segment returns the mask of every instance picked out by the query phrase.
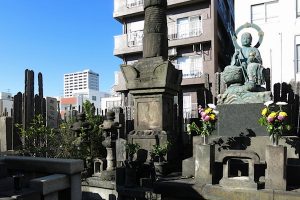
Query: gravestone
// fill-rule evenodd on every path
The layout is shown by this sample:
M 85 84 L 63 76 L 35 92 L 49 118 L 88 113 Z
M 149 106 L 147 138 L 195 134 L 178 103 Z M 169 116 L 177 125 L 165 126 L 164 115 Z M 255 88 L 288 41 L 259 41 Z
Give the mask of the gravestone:
M 46 125 L 51 128 L 58 128 L 58 112 L 57 108 L 58 106 L 57 99 L 55 98 L 50 97 L 46 97 Z

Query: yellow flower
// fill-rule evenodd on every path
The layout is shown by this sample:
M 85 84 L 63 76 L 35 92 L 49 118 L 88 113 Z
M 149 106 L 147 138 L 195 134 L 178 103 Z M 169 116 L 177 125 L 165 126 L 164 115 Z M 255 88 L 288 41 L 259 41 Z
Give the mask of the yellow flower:
M 271 112 L 268 117 L 273 118 L 277 117 L 276 116 L 276 112 Z
M 286 117 L 288 116 L 286 112 L 279 112 L 279 116 Z
M 212 121 L 213 119 L 213 122 L 216 118 L 215 114 L 211 114 L 210 117 Z
M 268 112 L 268 108 L 264 108 L 261 113 L 262 116 L 266 116 L 267 112 Z
M 211 113 L 212 111 L 212 109 L 211 108 L 207 108 L 207 110 L 206 108 L 204 112 L 207 114 Z

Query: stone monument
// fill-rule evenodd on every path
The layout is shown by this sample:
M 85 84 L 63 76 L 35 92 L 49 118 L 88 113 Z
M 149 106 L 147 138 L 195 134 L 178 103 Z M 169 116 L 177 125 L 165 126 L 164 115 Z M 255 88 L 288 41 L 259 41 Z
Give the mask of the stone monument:
M 153 145 L 158 143 L 163 144 L 175 136 L 174 111 L 173 112 L 174 95 L 177 95 L 182 78 L 182 74 L 180 70 L 178 70 L 167 60 L 168 54 L 167 26 L 166 17 L 166 13 L 167 1 L 163 0 L 145 0 L 144 3 L 145 17 L 143 45 L 143 58 L 133 65 L 122 65 L 121 68 L 126 81 L 126 85 L 131 95 L 132 93 L 134 100 L 134 130 L 128 134 L 128 140 L 131 142 L 138 143 L 141 148 L 149 152 Z
M 217 131 L 219 136 L 237 136 L 241 134 L 263 135 L 267 134 L 264 128 L 259 125 L 257 121 L 260 116 L 261 109 L 263 108 L 263 103 L 271 100 L 271 91 L 267 91 L 263 86 L 266 82 L 269 82 L 269 78 L 268 69 L 264 68 L 262 64 L 262 60 L 258 48 L 262 42 L 264 33 L 257 25 L 248 23 L 246 23 L 237 29 L 236 34 L 232 36 L 232 39 L 236 50 L 232 57 L 231 64 L 225 68 L 221 75 L 223 81 L 227 87 L 224 93 L 218 95 L 218 109 L 220 112 Z M 253 46 L 251 46 L 252 40 L 252 35 L 248 32 L 244 32 L 241 37 L 241 42 L 242 46 L 238 45 L 236 36 L 241 30 L 251 28 L 256 30 L 259 38 L 258 42 Z
M 253 24 L 246 23 L 237 29 L 236 34 L 237 35 L 242 29 L 247 28 L 253 28 L 258 31 L 259 40 L 255 46 L 251 47 L 252 40 L 252 36 L 248 31 L 242 34 L 241 38 L 242 48 L 238 45 L 236 36 L 232 36 L 233 42 L 236 50 L 232 57 L 231 64 L 225 68 L 222 74 L 222 78 L 225 83 L 227 87 L 226 91 L 222 94 L 218 95 L 218 104 L 233 104 L 256 103 L 263 103 L 267 101 L 271 100 L 271 92 L 264 89 L 261 85 L 265 84 L 266 80 L 270 78 L 269 77 L 266 69 L 262 65 L 262 60 L 258 49 L 263 39 L 263 32 L 257 25 Z

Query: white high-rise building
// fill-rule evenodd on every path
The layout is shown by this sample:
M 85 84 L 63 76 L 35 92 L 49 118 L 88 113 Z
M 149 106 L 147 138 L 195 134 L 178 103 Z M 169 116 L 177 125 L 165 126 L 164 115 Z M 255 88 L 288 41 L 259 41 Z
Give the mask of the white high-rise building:
M 99 90 L 99 74 L 94 72 L 88 69 L 81 71 L 72 73 L 64 74 L 64 98 L 60 98 L 60 109 L 63 115 L 67 111 L 73 110 L 82 111 L 83 103 L 87 100 L 94 104 L 96 111 L 100 112 L 100 100 L 101 94 Z
M 85 91 L 92 90 L 99 91 L 99 74 L 87 69 L 79 72 L 64 74 L 64 97 L 70 97 L 74 96 L 75 93 L 78 93 L 78 91 Z

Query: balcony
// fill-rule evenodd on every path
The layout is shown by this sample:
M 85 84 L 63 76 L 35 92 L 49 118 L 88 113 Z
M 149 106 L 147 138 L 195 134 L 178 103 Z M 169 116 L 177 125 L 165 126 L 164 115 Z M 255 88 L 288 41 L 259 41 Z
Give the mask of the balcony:
M 143 48 L 141 40 L 143 40 L 139 37 L 133 38 L 127 34 L 122 34 L 124 35 L 119 35 L 114 37 L 115 44 L 114 51 L 114 55 L 116 56 L 120 56 L 120 57 L 124 54 L 136 53 L 137 52 L 142 52 Z
M 143 6 L 144 0 L 114 0 L 114 8 L 113 17 L 120 21 L 125 17 L 128 17 L 142 14 L 143 12 Z M 184 4 L 194 3 L 208 1 L 206 0 L 168 0 L 167 3 L 168 3 L 168 7 L 173 7 L 180 6 Z
M 126 3 L 127 8 L 132 8 L 144 5 L 144 0 L 127 0 Z
M 127 33 L 128 39 L 128 47 L 142 46 L 143 44 L 143 30 L 138 30 L 140 31 L 135 31 L 128 34 Z
M 169 33 L 168 36 L 169 40 L 169 44 L 168 44 L 170 48 L 183 45 L 189 44 L 193 44 L 211 40 L 212 38 L 211 25 L 212 21 L 210 18 L 205 20 L 201 20 L 199 26 L 191 25 L 197 22 L 190 22 L 189 24 L 179 25 L 175 23 L 169 23 L 168 26 Z M 115 40 L 114 55 L 117 56 L 121 56 L 124 54 L 128 54 L 133 53 L 142 52 L 142 45 L 143 31 L 139 30 L 141 31 L 136 31 L 126 34 L 115 36 Z M 180 32 L 177 31 L 180 30 Z
M 170 40 L 174 40 L 188 38 L 200 36 L 203 32 L 202 25 L 202 21 L 200 20 L 196 21 L 195 21 L 183 24 L 171 23 L 168 24 L 168 39 Z

